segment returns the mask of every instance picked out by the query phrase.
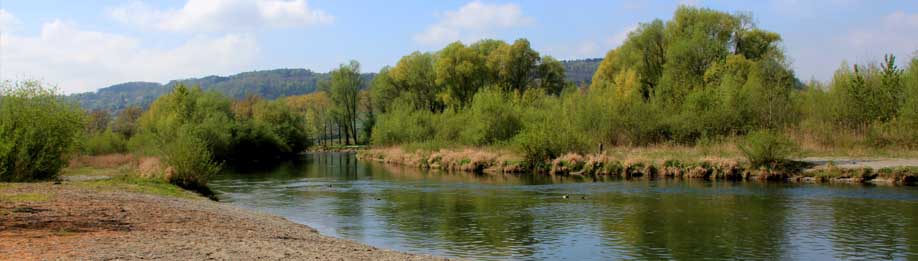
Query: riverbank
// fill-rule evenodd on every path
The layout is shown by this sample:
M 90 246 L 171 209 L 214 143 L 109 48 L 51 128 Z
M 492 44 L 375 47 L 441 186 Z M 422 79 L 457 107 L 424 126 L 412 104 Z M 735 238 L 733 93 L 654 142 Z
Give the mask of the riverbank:
M 22 183 L 0 183 L 0 260 L 54 259 L 159 259 L 182 260 L 217 259 L 307 259 L 330 260 L 425 260 L 438 258 L 385 250 L 342 239 L 321 235 L 312 228 L 278 217 L 254 212 L 212 201 L 164 182 L 132 175 L 126 167 L 98 168 L 83 167 L 66 169 L 62 182 Z
M 451 171 L 466 171 L 480 173 L 536 173 L 563 176 L 600 176 L 630 179 L 643 178 L 675 178 L 731 180 L 757 180 L 820 183 L 860 183 L 902 185 L 915 185 L 918 180 L 918 160 L 902 159 L 838 158 L 832 157 L 804 158 L 787 162 L 776 168 L 753 168 L 741 158 L 727 150 L 701 151 L 697 148 L 674 147 L 656 148 L 624 148 L 600 154 L 585 155 L 570 153 L 554 159 L 549 163 L 538 165 L 526 164 L 522 157 L 510 151 L 475 149 L 406 150 L 400 147 L 366 149 L 357 153 L 357 159 L 427 169 Z

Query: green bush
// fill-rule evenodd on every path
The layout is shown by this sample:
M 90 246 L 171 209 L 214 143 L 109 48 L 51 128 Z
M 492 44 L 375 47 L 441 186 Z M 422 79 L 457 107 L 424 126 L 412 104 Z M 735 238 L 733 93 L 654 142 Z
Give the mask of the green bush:
M 62 100 L 55 90 L 47 87 L 36 81 L 16 82 L 18 83 L 3 82 L 0 87 L 0 181 L 17 181 L 46 180 L 56 178 L 60 171 L 67 163 L 66 156 L 74 146 L 84 127 L 84 114 L 76 105 Z
M 766 130 L 759 130 L 751 133 L 746 136 L 744 141 L 738 144 L 739 149 L 753 167 L 769 167 L 773 168 L 787 162 L 792 153 L 796 152 L 796 146 L 793 142 L 777 132 Z
M 462 139 L 465 143 L 472 145 L 484 145 L 491 144 L 508 140 L 514 137 L 522 128 L 522 124 L 519 114 L 514 105 L 513 98 L 508 94 L 502 92 L 493 87 L 489 89 L 479 92 L 474 96 L 471 106 L 462 112 L 468 115 L 461 133 Z
M 80 145 L 80 150 L 83 154 L 90 155 L 98 155 L 127 152 L 127 140 L 121 135 L 114 132 L 110 129 L 109 129 L 102 132 L 86 134 Z
M 213 193 L 207 188 L 207 183 L 211 177 L 219 172 L 222 164 L 215 162 L 213 154 L 208 149 L 208 144 L 202 139 L 197 137 L 197 132 L 193 126 L 184 126 L 173 139 L 162 141 L 161 150 L 161 154 L 165 163 L 171 167 L 170 173 L 167 173 L 166 177 L 167 181 L 180 187 L 198 192 L 208 196 Z
M 432 139 L 436 132 L 433 125 L 434 121 L 434 114 L 426 110 L 414 110 L 414 106 L 409 102 L 405 102 L 403 98 L 392 104 L 390 111 L 379 116 L 379 122 L 374 126 L 372 138 L 373 144 L 382 145 L 390 145 L 414 142 L 426 141 Z
M 521 151 L 529 164 L 544 164 L 566 152 L 584 152 L 585 145 L 583 133 L 575 130 L 571 121 L 566 115 L 568 111 L 560 99 L 556 97 L 541 96 L 544 98 L 535 99 L 523 116 L 524 127 L 521 131 L 512 141 L 517 150 Z

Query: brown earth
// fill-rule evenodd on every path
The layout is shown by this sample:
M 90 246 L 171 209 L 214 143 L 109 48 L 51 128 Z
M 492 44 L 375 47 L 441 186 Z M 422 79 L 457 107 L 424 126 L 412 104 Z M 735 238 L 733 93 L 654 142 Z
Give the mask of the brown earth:
M 179 260 L 221 259 L 249 260 L 258 259 L 363 260 L 420 260 L 443 259 L 380 249 L 346 240 L 325 236 L 306 226 L 294 223 L 282 218 L 254 212 L 204 199 L 182 199 L 119 191 L 103 192 L 76 187 L 65 182 L 62 186 L 49 183 L 16 184 L 0 187 L 2 195 L 41 195 L 37 200 L 13 200 L 0 198 L 0 260 L 62 259 L 85 259 L 98 260 L 121 259 L 156 259 Z

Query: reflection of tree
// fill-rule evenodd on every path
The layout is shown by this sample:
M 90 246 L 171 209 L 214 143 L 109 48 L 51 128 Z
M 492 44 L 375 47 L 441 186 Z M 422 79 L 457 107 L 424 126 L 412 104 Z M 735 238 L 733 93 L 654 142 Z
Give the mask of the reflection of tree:
M 392 189 L 384 192 L 384 198 L 388 204 L 376 210 L 377 214 L 383 217 L 390 229 L 410 235 L 406 239 L 417 245 L 427 245 L 432 239 L 443 242 L 438 246 L 453 252 L 471 256 L 482 254 L 501 256 L 528 257 L 534 254 L 537 241 L 534 235 L 534 225 L 536 218 L 528 209 L 537 205 L 536 195 L 519 191 L 498 191 L 463 189 L 451 191 L 424 192 L 426 191 Z
M 915 258 L 917 240 L 916 227 L 918 227 L 918 212 L 915 207 L 908 209 L 902 209 L 902 202 L 890 200 L 854 200 L 842 198 L 835 198 L 830 202 L 833 212 L 833 225 L 831 229 L 831 237 L 835 251 L 839 254 L 835 258 L 850 259 L 883 260 L 900 259 L 904 257 L 906 251 L 912 254 L 911 258 Z M 903 241 L 908 242 L 906 247 Z
M 775 259 L 780 258 L 783 251 L 784 232 L 783 223 L 787 208 L 780 190 L 763 190 L 764 195 L 712 194 L 697 194 L 690 192 L 650 192 L 637 194 L 608 194 L 599 196 L 605 210 L 622 212 L 609 214 L 603 223 L 606 233 L 607 245 L 614 246 L 627 243 L 627 247 L 618 246 L 638 258 L 657 259 L 687 259 L 700 257 L 721 258 L 758 258 Z M 668 182 L 660 181 L 658 191 L 680 190 L 711 186 L 715 188 L 704 188 L 704 193 L 736 185 L 730 184 L 686 182 Z

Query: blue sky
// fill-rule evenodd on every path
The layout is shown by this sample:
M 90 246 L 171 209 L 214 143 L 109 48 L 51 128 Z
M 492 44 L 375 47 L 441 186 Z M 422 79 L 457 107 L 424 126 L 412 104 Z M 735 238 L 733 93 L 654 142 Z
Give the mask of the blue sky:
M 0 0 L 0 78 L 7 80 L 38 79 L 54 84 L 66 93 L 85 92 L 125 81 L 147 81 L 164 82 L 172 79 L 213 75 L 226 75 L 246 71 L 280 68 L 306 68 L 323 72 L 351 59 L 361 61 L 364 71 L 375 71 L 411 52 L 435 50 L 454 40 L 469 42 L 484 38 L 508 39 L 528 38 L 537 51 L 563 59 L 602 57 L 609 50 L 616 47 L 637 24 L 659 18 L 667 20 L 678 5 L 695 5 L 728 12 L 752 12 L 760 28 L 780 33 L 784 38 L 783 45 L 800 79 L 828 80 L 843 60 L 853 63 L 876 62 L 886 53 L 894 53 L 904 62 L 918 49 L 918 1 L 803 0 L 723 1 L 465 1 L 237 0 L 87 1 Z

